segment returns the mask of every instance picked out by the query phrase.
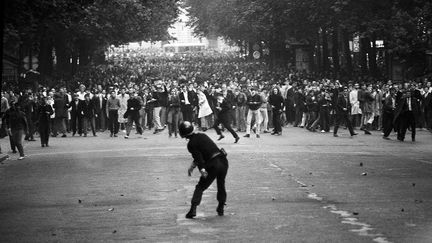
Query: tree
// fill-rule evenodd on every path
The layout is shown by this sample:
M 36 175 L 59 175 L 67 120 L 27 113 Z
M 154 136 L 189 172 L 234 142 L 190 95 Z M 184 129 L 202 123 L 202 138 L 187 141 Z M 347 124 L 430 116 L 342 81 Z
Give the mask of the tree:
M 77 68 L 78 58 L 80 66 L 85 66 L 95 61 L 100 61 L 104 50 L 110 45 L 118 45 L 135 41 L 152 41 L 169 39 L 168 29 L 174 22 L 177 17 L 179 0 L 92 0 L 88 1 L 82 0 L 75 1 L 67 0 L 41 0 L 37 1 L 25 0 L 5 0 L 5 23 L 3 41 L 5 50 L 13 50 L 17 54 L 25 48 L 39 53 L 42 75 L 52 75 L 52 54 L 54 50 L 57 57 L 56 71 L 63 76 L 70 76 Z

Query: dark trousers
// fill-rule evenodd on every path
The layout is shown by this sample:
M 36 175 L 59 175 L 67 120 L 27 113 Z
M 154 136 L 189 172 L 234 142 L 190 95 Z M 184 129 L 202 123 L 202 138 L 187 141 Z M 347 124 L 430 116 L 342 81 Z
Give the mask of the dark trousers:
M 432 129 L 432 109 L 428 109 L 427 108 L 423 109 L 425 110 L 424 112 L 426 127 L 428 129 Z
M 412 137 L 413 141 L 415 139 L 416 131 L 416 126 L 415 119 L 414 115 L 412 111 L 407 111 L 402 113 L 401 113 L 399 118 L 398 135 L 398 139 L 403 140 L 405 139 L 406 132 L 409 126 L 411 129 Z
M 142 135 L 143 134 L 143 130 L 140 124 L 140 116 L 138 111 L 133 111 L 135 112 L 129 112 L 128 120 L 126 126 L 126 132 L 129 137 L 130 132 L 132 128 L 133 123 L 135 122 L 136 129 L 138 133 Z
M 227 174 L 228 168 L 228 160 L 224 156 L 219 156 L 209 161 L 205 168 L 209 175 L 205 178 L 201 177 L 197 185 L 196 185 L 194 193 L 191 202 L 192 206 L 198 206 L 201 201 L 203 192 L 212 184 L 215 179 L 217 180 L 217 200 L 221 203 L 225 203 L 227 196 L 225 186 L 225 179 Z
M 80 134 L 82 134 L 82 118 L 81 116 L 77 114 L 73 114 L 72 116 L 71 114 L 71 129 L 74 135 L 75 134 L 78 132 Z
M 94 136 L 96 134 L 95 129 L 95 122 L 94 117 L 83 117 L 82 120 L 82 125 L 83 133 L 86 135 L 89 129 L 88 129 L 90 125 L 91 130 Z
M 9 135 L 9 139 L 11 150 L 14 152 L 16 152 L 16 146 L 12 135 Z
M 297 126 L 301 124 L 302 120 L 303 113 L 303 109 L 297 106 L 295 108 L 295 121 L 294 126 Z
M 56 117 L 55 119 L 55 123 L 52 131 L 54 136 L 57 136 L 58 133 L 66 134 L 66 118 L 62 117 Z
M 119 131 L 118 112 L 117 110 L 110 110 L 109 112 L 108 129 L 110 130 L 111 134 L 117 134 Z
M 328 108 L 322 108 L 321 107 L 319 116 L 320 118 L 320 124 L 321 130 L 328 132 L 330 131 L 330 113 Z
M 38 128 L 40 136 L 41 141 L 41 145 L 48 145 L 49 140 L 50 128 L 49 123 L 47 122 L 43 122 L 39 124 L 39 128 Z
M 306 126 L 307 128 L 311 128 L 315 121 L 317 120 L 318 112 L 311 111 L 310 113 L 309 111 L 310 116 L 309 114 L 309 119 Z
M 294 104 L 290 101 L 286 100 L 288 101 L 285 102 L 286 108 L 285 112 L 286 118 L 287 125 L 289 123 L 293 123 L 295 120 L 295 113 Z
M 231 126 L 229 116 L 231 115 L 228 113 L 226 114 L 219 115 L 215 122 L 214 126 L 213 126 L 216 131 L 218 135 L 222 135 L 222 133 L 219 127 L 219 124 L 222 124 L 224 128 L 225 128 L 231 133 L 234 138 L 236 138 L 238 137 L 237 133 L 233 130 Z
M 20 156 L 23 157 L 24 155 L 23 142 L 25 135 L 25 131 L 21 129 L 17 130 L 12 130 L 11 133 L 14 146 L 18 149 Z
M 273 109 L 272 120 L 274 128 L 274 131 L 278 133 L 280 133 L 282 132 L 281 121 L 281 113 L 277 110 Z
M 106 128 L 106 116 L 105 112 L 101 111 L 102 112 L 97 113 L 97 117 L 95 119 L 96 125 L 96 129 L 98 130 L 102 130 L 103 132 Z
M 26 136 L 25 135 L 25 140 L 33 140 L 34 138 L 35 126 L 33 121 L 31 117 L 31 114 L 30 116 L 26 116 L 26 117 L 28 124 L 28 132 Z
M 179 108 L 175 108 L 171 107 L 168 112 L 168 117 L 167 121 L 169 130 L 168 129 L 170 137 L 173 133 L 177 136 L 178 130 L 178 126 L 180 119 L 180 112 Z
M 183 115 L 183 120 L 186 121 L 193 122 L 194 120 L 193 113 L 194 115 L 193 109 L 191 105 L 187 105 L 183 106 L 181 110 Z
M 147 124 L 145 124 L 148 128 L 150 130 L 152 129 L 154 125 L 153 122 L 153 108 L 149 108 L 151 109 L 147 109 L 145 110 L 145 114 L 147 117 Z
M 390 134 L 393 128 L 393 122 L 394 116 L 393 112 L 383 112 L 383 118 L 382 125 L 383 129 L 384 137 L 388 137 Z
M 355 134 L 354 133 L 352 124 L 349 118 L 348 112 L 340 112 L 336 114 L 336 117 L 334 131 L 334 132 L 332 133 L 337 134 L 338 129 L 341 123 L 344 122 L 349 130 L 350 134 L 351 135 Z

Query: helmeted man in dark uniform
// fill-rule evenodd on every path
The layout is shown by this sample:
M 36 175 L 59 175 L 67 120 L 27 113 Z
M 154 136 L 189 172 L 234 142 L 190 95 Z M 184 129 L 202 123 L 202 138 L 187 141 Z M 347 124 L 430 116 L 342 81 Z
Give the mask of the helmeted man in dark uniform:
M 215 179 L 217 180 L 217 199 L 219 203 L 216 210 L 219 216 L 224 216 L 224 207 L 226 200 L 225 179 L 228 169 L 228 162 L 225 151 L 223 149 L 219 149 L 215 143 L 205 134 L 201 133 L 194 133 L 194 127 L 190 122 L 184 121 L 179 126 L 180 136 L 189 140 L 187 147 L 189 152 L 191 153 L 194 160 L 188 170 L 189 177 L 196 166 L 202 175 L 196 187 L 191 202 L 191 206 L 190 211 L 186 214 L 186 218 L 194 218 L 196 215 L 196 209 L 201 201 L 203 192 L 210 186 Z

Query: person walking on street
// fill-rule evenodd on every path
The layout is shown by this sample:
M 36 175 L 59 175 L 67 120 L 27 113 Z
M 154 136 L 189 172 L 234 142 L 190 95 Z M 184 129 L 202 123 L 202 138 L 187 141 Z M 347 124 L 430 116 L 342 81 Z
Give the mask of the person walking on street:
M 390 140 L 389 136 L 394 127 L 393 124 L 394 116 L 396 105 L 396 91 L 392 86 L 389 91 L 389 95 L 385 98 L 383 106 L 383 139 Z
M 274 129 L 271 134 L 274 135 L 278 135 L 278 136 L 282 134 L 281 117 L 284 107 L 284 100 L 279 89 L 275 86 L 272 91 L 272 93 L 269 97 L 269 104 L 271 105 L 273 112 L 273 118 L 272 116 Z
M 349 117 L 349 112 L 351 108 L 350 105 L 351 104 L 348 96 L 348 89 L 348 87 L 341 88 L 337 101 L 336 108 L 336 117 L 334 129 L 333 134 L 334 132 L 334 137 L 338 137 L 338 129 L 341 123 L 344 122 L 349 130 L 351 136 L 354 136 L 358 134 L 353 131 L 353 126 Z
M 40 104 L 38 112 L 38 130 L 40 135 L 41 145 L 43 147 L 47 147 L 49 146 L 48 141 L 49 143 L 50 125 L 50 116 L 54 113 L 52 108 L 48 103 L 47 98 L 42 96 L 40 99 Z
M 6 124 L 5 124 L 8 133 L 11 137 L 14 144 L 17 148 L 20 154 L 18 160 L 23 160 L 25 155 L 24 153 L 23 142 L 24 138 L 28 131 L 28 125 L 25 113 L 21 111 L 19 103 L 11 102 L 10 109 L 6 112 L 4 121 L 5 120 Z
M 227 154 L 223 149 L 219 149 L 215 143 L 204 133 L 195 133 L 194 128 L 191 122 L 185 121 L 179 125 L 179 130 L 181 137 L 189 140 L 187 147 L 193 158 L 193 161 L 188 170 L 189 177 L 197 166 L 201 174 L 200 180 L 199 181 L 195 188 L 191 202 L 191 208 L 185 217 L 190 219 L 196 217 L 196 208 L 200 205 L 203 193 L 213 182 L 216 178 L 217 182 L 217 195 L 218 205 L 216 210 L 219 216 L 224 216 L 224 208 L 227 197 L 225 186 L 225 180 L 228 170 L 228 165 Z
M 246 128 L 246 133 L 245 137 L 249 138 L 250 136 L 251 126 L 252 120 L 254 117 L 256 125 L 257 124 L 261 124 L 261 118 L 259 109 L 261 106 L 262 100 L 260 95 L 256 93 L 256 88 L 252 87 L 251 90 L 251 94 L 247 99 L 247 103 L 249 110 L 247 115 Z M 256 137 L 260 139 L 260 126 L 256 126 Z
M 125 114 L 125 117 L 127 117 L 126 132 L 125 139 L 129 139 L 128 138 L 134 122 L 136 127 L 137 132 L 141 135 L 143 134 L 143 130 L 140 124 L 139 118 L 140 118 L 139 112 L 141 108 L 141 101 L 135 90 L 131 90 L 130 93 L 130 97 L 128 101 L 127 102 L 127 110 Z
M 170 93 L 170 94 L 168 98 L 168 117 L 167 121 L 168 125 L 169 137 L 172 137 L 173 132 L 174 133 L 176 138 L 177 138 L 178 131 L 178 127 L 180 119 L 181 114 L 180 109 L 180 100 L 178 94 L 177 88 L 173 88 Z
M 83 101 L 80 100 L 78 94 L 74 94 L 74 100 L 72 100 L 69 104 L 70 113 L 71 119 L 71 124 L 72 136 L 74 136 L 78 131 L 78 133 L 81 137 L 82 133 L 82 117 L 80 113 L 80 109 Z
M 116 93 L 115 91 L 111 91 L 111 96 L 107 101 L 106 109 L 106 113 L 108 118 L 108 125 L 110 132 L 110 137 L 115 137 L 119 136 L 117 135 L 119 131 L 119 124 L 118 120 L 119 112 L 118 112 L 121 106 L 120 104 L 120 100 L 116 97 Z
M 214 128 L 219 136 L 219 140 L 223 139 L 224 137 L 219 126 L 221 124 L 231 133 L 234 138 L 236 144 L 239 140 L 239 137 L 236 132 L 232 129 L 230 120 L 231 116 L 230 111 L 231 111 L 231 107 L 225 100 L 224 96 L 220 94 L 220 95 L 217 96 L 217 103 L 215 108 L 218 112 L 217 118 L 214 124 Z
M 83 125 L 82 125 L 84 136 L 85 137 L 87 137 L 87 133 L 90 125 L 90 127 L 94 137 L 96 137 L 95 124 L 94 125 L 95 110 L 93 104 L 90 99 L 90 95 L 86 93 L 84 102 L 82 102 L 82 105 L 80 110 L 81 112 Z

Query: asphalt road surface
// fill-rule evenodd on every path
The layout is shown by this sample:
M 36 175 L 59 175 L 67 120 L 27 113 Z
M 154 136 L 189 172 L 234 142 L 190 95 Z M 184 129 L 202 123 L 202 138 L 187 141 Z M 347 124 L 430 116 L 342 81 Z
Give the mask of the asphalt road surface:
M 393 135 L 391 141 L 383 140 L 377 131 L 371 136 L 361 135 L 351 139 L 343 128 L 338 139 L 329 134 L 311 133 L 299 128 L 285 128 L 283 136 L 275 137 L 265 133 L 259 138 L 241 138 L 239 144 L 233 144 L 234 139 L 227 133 L 217 144 L 227 150 L 230 166 L 227 178 L 228 198 L 225 217 L 216 216 L 216 185 L 212 185 L 205 193 L 196 220 L 184 219 L 199 174 L 196 170 L 191 178 L 187 176 L 187 169 L 192 159 L 186 148 L 186 140 L 167 137 L 167 132 L 156 135 L 147 130 L 143 136 L 133 135 L 127 140 L 122 137 L 110 138 L 108 133 L 99 133 L 98 137 L 72 137 L 51 139 L 49 148 L 41 148 L 39 141 L 25 143 L 26 158 L 21 161 L 16 160 L 18 156 L 14 154 L 0 164 L 0 242 L 242 242 L 432 242 L 432 134 L 425 131 L 418 131 L 417 142 L 398 142 Z M 0 139 L 2 151 L 9 150 L 7 139 Z M 216 139 L 215 131 L 210 130 L 206 133 Z

